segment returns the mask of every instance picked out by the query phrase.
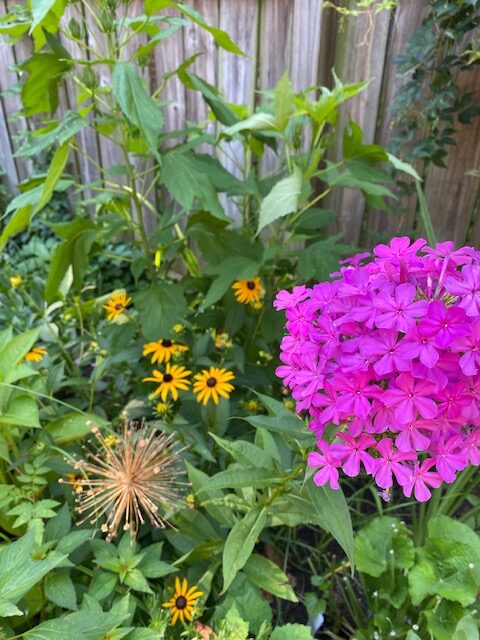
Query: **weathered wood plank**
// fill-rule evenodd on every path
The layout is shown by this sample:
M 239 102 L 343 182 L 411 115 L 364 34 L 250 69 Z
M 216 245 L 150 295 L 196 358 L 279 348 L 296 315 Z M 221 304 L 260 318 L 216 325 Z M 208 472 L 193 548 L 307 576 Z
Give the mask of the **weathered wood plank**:
M 290 75 L 294 90 L 299 91 L 313 85 L 317 85 L 319 77 L 320 49 L 323 12 L 323 0 L 295 0 L 293 6 Z
M 372 142 L 374 138 L 380 94 L 386 48 L 389 29 L 390 12 L 385 11 L 375 14 L 375 3 L 369 12 L 356 17 L 347 17 L 343 23 L 343 29 L 338 38 L 337 42 L 335 68 L 337 74 L 343 83 L 359 82 L 371 79 L 369 86 L 342 107 L 338 125 L 338 132 L 334 150 L 335 158 L 341 157 L 343 129 L 348 123 L 350 117 L 363 129 L 365 143 Z M 356 243 L 359 239 L 364 209 L 364 197 L 358 190 L 344 189 L 334 189 L 329 199 L 329 207 L 339 213 L 338 229 L 345 232 L 345 240 Z
M 257 85 L 258 91 L 273 89 L 285 71 L 290 70 L 292 55 L 292 27 L 293 3 L 289 0 L 263 0 L 261 6 L 259 40 L 259 63 Z M 280 160 L 270 149 L 266 149 L 262 163 L 262 174 L 267 175 L 276 171 L 280 164 Z M 257 101 L 261 101 L 260 94 Z
M 396 57 L 405 51 L 408 41 L 428 13 L 430 8 L 428 0 L 403 0 L 398 5 L 392 17 L 391 33 L 385 59 L 385 70 L 380 101 L 378 124 L 374 142 L 386 147 L 394 132 L 390 107 L 397 93 L 410 78 L 410 74 L 398 74 L 395 62 Z M 392 207 L 392 212 L 374 211 L 367 212 L 368 218 L 366 244 L 371 245 L 381 240 L 383 241 L 405 229 L 413 228 L 417 201 L 416 194 L 408 197 L 404 197 L 400 201 L 394 201 L 389 203 Z
M 457 246 L 465 243 L 477 196 L 479 192 L 479 182 L 478 177 L 465 175 L 469 170 L 480 167 L 480 118 L 476 118 L 469 124 L 459 124 L 457 133 L 453 136 L 456 144 L 452 146 L 445 160 L 446 169 L 431 165 L 425 183 L 425 195 L 438 241 L 453 240 Z M 480 67 L 475 67 L 470 70 L 457 72 L 457 81 L 462 93 L 473 93 L 472 100 L 474 104 L 480 104 Z

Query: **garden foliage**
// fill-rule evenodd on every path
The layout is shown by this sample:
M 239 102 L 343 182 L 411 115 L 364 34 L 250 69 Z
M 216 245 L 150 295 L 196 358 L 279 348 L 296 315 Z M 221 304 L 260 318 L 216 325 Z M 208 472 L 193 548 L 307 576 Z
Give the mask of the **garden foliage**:
M 274 372 L 284 324 L 272 306 L 276 292 L 310 279 L 324 280 L 353 249 L 332 231 L 337 213 L 320 207 L 332 189 L 359 188 L 373 207 L 382 208 L 392 179 L 385 166 L 403 166 L 379 146 L 364 143 L 361 128 L 351 121 L 344 132 L 341 156 L 332 157 L 340 106 L 361 91 L 367 83 L 345 84 L 334 75 L 332 87 L 294 92 L 286 74 L 255 110 L 227 102 L 215 88 L 190 71 L 193 57 L 158 79 L 158 88 L 148 88 L 144 74 L 155 48 L 168 46 L 168 35 L 194 22 L 230 53 L 243 54 L 226 33 L 209 25 L 189 5 L 170 0 L 145 0 L 143 15 L 131 16 L 129 2 L 102 0 L 95 12 L 87 1 L 31 0 L 26 7 L 13 7 L 0 24 L 0 31 L 12 41 L 31 39 L 31 56 L 20 62 L 23 115 L 35 118 L 35 130 L 23 135 L 16 153 L 38 166 L 6 208 L 0 238 L 2 257 L 0 360 L 0 585 L 0 625 L 4 637 L 144 640 L 185 638 L 229 640 L 307 640 L 322 612 L 321 593 L 306 597 L 287 560 L 299 561 L 302 549 L 313 550 L 307 561 L 328 567 L 325 550 L 337 547 L 353 569 L 355 549 L 351 518 L 344 492 L 316 486 L 305 475 L 307 455 L 316 442 Z M 175 75 L 189 91 L 198 91 L 208 105 L 210 121 L 172 132 L 164 130 L 162 90 Z M 121 150 L 122 164 L 101 168 L 82 146 L 82 133 L 87 130 Z M 73 150 L 86 156 L 100 174 L 94 182 L 82 183 L 68 171 Z M 60 110 L 60 94 L 65 83 L 74 91 L 76 109 Z M 285 611 L 297 605 L 312 625 L 289 623 Z M 415 604 L 434 592 L 425 584 L 410 596 Z M 232 173 L 220 161 L 234 152 L 241 159 Z M 261 165 L 275 156 L 277 169 L 265 176 Z M 470 593 L 458 601 L 459 608 L 471 605 Z M 100 83 L 99 68 L 110 80 Z

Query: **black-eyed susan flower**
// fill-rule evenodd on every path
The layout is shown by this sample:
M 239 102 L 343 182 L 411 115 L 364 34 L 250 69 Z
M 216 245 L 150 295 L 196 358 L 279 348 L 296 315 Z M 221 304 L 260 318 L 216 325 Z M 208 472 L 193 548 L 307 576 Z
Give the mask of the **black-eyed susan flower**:
M 158 341 L 145 344 L 143 350 L 143 355 L 146 356 L 151 355 L 151 363 L 159 362 L 160 363 L 165 362 L 165 363 L 169 362 L 172 356 L 177 353 L 188 351 L 188 347 L 170 339 L 163 339 Z
M 40 362 L 43 360 L 44 356 L 48 353 L 46 349 L 42 347 L 33 347 L 25 356 L 25 360 L 29 362 Z
M 203 594 L 196 585 L 189 588 L 186 577 L 181 581 L 177 576 L 175 579 L 175 591 L 171 598 L 161 606 L 166 608 L 170 608 L 172 615 L 172 623 L 174 626 L 179 619 L 182 623 L 186 621 L 192 621 L 195 608 L 197 601 Z
M 197 401 L 206 405 L 211 397 L 217 406 L 220 397 L 228 398 L 235 387 L 229 382 L 235 378 L 232 372 L 225 369 L 210 367 L 210 369 L 202 371 L 194 376 L 194 384 L 193 391 L 197 394 Z
M 113 294 L 111 298 L 108 301 L 103 307 L 107 312 L 107 318 L 109 322 L 113 320 L 124 312 L 131 301 L 131 297 L 128 297 L 125 292 L 119 292 Z
M 165 374 L 155 369 L 152 373 L 152 377 L 148 377 L 143 379 L 144 382 L 155 382 L 159 385 L 154 392 L 154 395 L 160 395 L 162 401 L 166 401 L 169 394 L 172 396 L 173 400 L 178 400 L 178 390 L 186 390 L 191 383 L 190 381 L 186 379 L 192 372 L 188 370 L 183 366 L 177 365 L 171 365 L 167 362 Z
M 240 303 L 253 305 L 254 303 L 258 303 L 264 291 L 260 278 L 256 276 L 249 280 L 236 280 L 232 286 L 236 300 Z
M 77 507 L 75 511 L 83 516 L 79 524 L 88 521 L 92 524 L 103 520 L 101 528 L 109 541 L 116 535 L 123 522 L 123 529 L 135 536 L 140 525 L 149 520 L 154 527 L 165 527 L 166 521 L 160 510 L 170 511 L 184 506 L 183 494 L 185 485 L 180 479 L 184 472 L 180 465 L 180 450 L 177 446 L 174 434 L 168 436 L 144 424 L 139 425 L 129 424 L 126 419 L 122 433 L 115 434 L 115 446 L 109 436 L 104 437 L 96 426 L 92 430 L 98 444 L 87 451 L 85 458 L 75 463 L 75 467 L 82 475 L 67 476 L 66 482 L 72 485 L 76 493 Z
M 17 274 L 9 278 L 12 288 L 15 288 L 19 286 L 23 283 L 23 279 L 21 275 Z

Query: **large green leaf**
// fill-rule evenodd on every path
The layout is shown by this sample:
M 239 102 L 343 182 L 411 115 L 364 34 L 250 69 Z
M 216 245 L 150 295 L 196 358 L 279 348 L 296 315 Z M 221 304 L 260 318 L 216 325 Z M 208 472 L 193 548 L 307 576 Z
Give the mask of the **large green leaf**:
M 42 190 L 40 199 L 33 209 L 32 216 L 41 211 L 50 200 L 53 194 L 54 190 L 60 179 L 67 162 L 69 155 L 69 145 L 67 141 L 57 148 L 52 158 Z
M 158 340 L 159 338 L 172 335 L 172 329 L 173 325 L 182 321 L 187 309 L 182 287 L 178 285 L 166 283 L 152 284 L 149 289 L 139 293 L 134 296 L 134 303 L 140 315 L 140 319 L 143 335 L 150 340 Z
M 147 93 L 144 83 L 138 75 L 135 65 L 130 62 L 119 62 L 115 65 L 112 77 L 112 92 L 123 113 L 133 124 L 139 128 L 152 152 L 159 158 L 158 147 L 158 140 L 163 128 L 163 116 L 156 101 Z
M 64 640 L 68 639 L 81 640 L 99 640 L 118 627 L 129 617 L 128 613 L 120 614 L 116 611 L 113 611 L 105 613 L 100 611 L 83 610 L 55 619 L 49 620 L 26 632 L 22 637 L 26 640 Z
M 289 214 L 297 211 L 298 207 L 302 184 L 302 174 L 299 168 L 295 167 L 292 174 L 276 183 L 268 195 L 263 200 L 260 207 L 260 211 L 258 228 L 258 232 L 266 226 L 283 217 Z
M 44 592 L 46 597 L 52 602 L 58 606 L 65 609 L 76 610 L 77 608 L 76 593 L 74 585 L 72 580 L 68 574 L 63 572 L 52 572 L 46 576 L 44 584 Z
M 226 135 L 231 136 L 244 131 L 275 131 L 277 128 L 277 122 L 274 116 L 268 113 L 262 112 L 258 112 L 224 129 L 222 133 Z
M 35 547 L 35 534 L 33 529 L 14 542 L 0 546 L 0 601 L 16 603 L 39 581 L 67 557 L 57 553 L 52 553 L 44 559 L 33 560 L 32 553 Z
M 22 99 L 25 115 L 30 116 L 35 114 L 49 112 L 54 113 L 58 106 L 58 90 L 63 76 L 70 68 L 71 62 L 52 53 L 43 52 L 41 53 L 36 53 L 20 66 L 29 73 L 22 89 Z
M 26 157 L 33 156 L 47 149 L 51 148 L 56 144 L 62 145 L 69 140 L 85 127 L 88 126 L 88 120 L 82 117 L 81 115 L 74 111 L 67 110 L 62 117 L 56 127 L 47 130 L 43 129 L 36 131 L 29 135 L 20 148 L 16 151 L 15 156 L 20 157 Z
M 201 496 L 206 491 L 211 491 L 230 487 L 234 488 L 255 487 L 259 488 L 271 486 L 273 484 L 281 483 L 284 479 L 281 474 L 270 469 L 264 469 L 251 466 L 245 466 L 237 464 L 233 464 L 226 470 L 218 473 L 210 478 L 201 488 L 199 492 Z
M 265 557 L 254 553 L 250 557 L 243 568 L 243 571 L 252 582 L 258 587 L 280 598 L 295 602 L 299 601 L 298 600 L 286 574 L 272 561 Z
M 264 468 L 272 468 L 273 463 L 273 459 L 267 452 L 255 445 L 247 441 L 243 440 L 230 441 L 215 435 L 214 433 L 208 434 L 214 439 L 216 443 L 226 451 L 238 462 L 242 464 L 251 465 Z
M 0 414 L 0 424 L 7 425 L 36 428 L 40 428 L 38 407 L 35 401 L 31 396 L 25 395 L 15 395 Z
M 306 279 L 314 278 L 320 281 L 328 279 L 331 273 L 338 270 L 338 263 L 341 258 L 351 253 L 353 249 L 352 245 L 343 244 L 338 242 L 344 233 L 339 233 L 324 240 L 320 240 L 305 247 L 298 255 L 298 272 Z
M 0 351 L 0 380 L 3 380 L 9 373 L 12 368 L 21 361 L 30 350 L 38 338 L 39 330 L 40 329 L 36 328 L 20 334 L 7 342 Z
M 377 517 L 372 520 L 357 533 L 355 541 L 355 559 L 358 570 L 371 576 L 378 577 L 392 566 L 399 569 L 409 569 L 413 566 L 415 553 L 411 537 L 404 523 L 395 517 Z
M 290 118 L 293 113 L 295 108 L 294 101 L 294 95 L 291 83 L 287 72 L 285 72 L 278 82 L 274 92 L 275 114 L 277 126 L 278 130 L 283 131 L 288 123 Z
M 223 592 L 227 591 L 237 574 L 244 566 L 252 552 L 256 542 L 264 527 L 266 522 L 266 508 L 253 508 L 243 518 L 236 523 L 229 533 L 225 542 L 223 557 L 223 575 L 224 579 L 223 588 Z
M 270 636 L 270 640 L 314 640 L 309 626 L 298 624 L 287 624 L 275 628 Z
M 344 495 L 341 490 L 334 490 L 327 486 L 316 486 L 311 479 L 306 478 L 303 495 L 310 501 L 311 507 L 318 520 L 318 524 L 329 531 L 345 552 L 353 569 L 354 563 L 354 540 L 352 523 L 349 509 Z
M 429 595 L 438 595 L 449 600 L 455 601 L 466 607 L 476 601 L 480 584 L 480 566 L 478 560 L 480 556 L 480 537 L 465 524 L 453 520 L 445 516 L 439 516 L 431 519 L 428 524 L 428 537 L 425 546 L 418 550 L 419 560 L 409 573 L 409 587 L 413 605 L 419 605 L 424 598 Z
M 83 413 L 68 412 L 62 416 L 52 421 L 46 425 L 45 429 L 53 438 L 59 444 L 65 444 L 84 437 L 91 432 L 93 425 L 100 426 L 107 424 L 105 420 L 96 415 Z
M 47 15 L 50 10 L 57 4 L 57 0 L 30 0 L 29 4 L 32 14 L 32 21 L 31 25 L 30 32 L 42 22 Z
M 217 193 L 208 173 L 208 168 L 205 164 L 199 165 L 192 151 L 178 150 L 172 150 L 163 156 L 161 179 L 169 192 L 181 205 L 188 212 L 193 208 L 194 198 L 198 198 L 203 209 L 207 211 L 220 220 L 228 220 L 218 199 Z

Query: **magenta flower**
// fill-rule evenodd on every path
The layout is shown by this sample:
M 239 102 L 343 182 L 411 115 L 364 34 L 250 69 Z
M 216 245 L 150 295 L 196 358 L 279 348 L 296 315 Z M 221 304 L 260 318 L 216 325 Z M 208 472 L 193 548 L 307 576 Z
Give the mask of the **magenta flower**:
M 413 301 L 416 295 L 416 288 L 409 283 L 401 284 L 397 287 L 393 296 L 389 294 L 380 292 L 375 302 L 375 305 L 379 311 L 375 321 L 377 327 L 383 329 L 394 329 L 406 333 L 416 325 L 416 318 L 422 317 L 426 313 L 428 305 L 427 300 Z
M 462 450 L 463 439 L 457 436 L 449 439 L 445 442 L 444 436 L 437 445 L 435 460 L 437 470 L 444 482 L 449 483 L 455 482 L 456 477 L 456 472 L 464 469 L 467 463 L 466 457 Z
M 421 380 L 417 380 L 407 373 L 403 373 L 396 379 L 396 388 L 389 388 L 383 395 L 382 400 L 388 406 L 395 407 L 395 418 L 401 424 L 411 423 L 418 413 L 424 418 L 432 418 L 436 416 L 437 412 L 437 404 L 431 399 L 436 390 L 435 384 Z
M 460 296 L 461 300 L 458 306 L 465 309 L 467 315 L 474 317 L 480 315 L 480 265 L 464 265 L 461 272 L 462 278 L 458 279 L 452 276 L 446 277 L 444 285 L 446 290 L 450 293 L 456 296 Z
M 396 330 L 380 330 L 376 336 L 365 340 L 364 347 L 365 355 L 371 358 L 380 357 L 373 366 L 374 371 L 381 377 L 398 370 L 403 371 L 410 371 L 409 361 L 400 353 L 400 348 L 404 341 L 397 342 L 398 334 Z
M 369 378 L 368 374 L 361 373 L 348 376 L 344 375 L 340 375 L 334 379 L 334 387 L 338 393 L 337 402 L 337 408 L 341 411 L 349 415 L 356 416 L 360 418 L 364 418 L 369 414 L 371 406 L 369 401 L 371 397 L 375 397 L 379 392 L 379 388 L 373 385 L 369 385 Z
M 287 335 L 281 340 L 281 362 L 276 373 L 291 390 L 298 411 L 304 411 L 310 419 L 310 428 L 318 437 L 318 450 L 308 459 L 316 469 L 315 482 L 337 488 L 340 466 L 346 475 L 355 476 L 363 466 L 381 489 L 388 488 L 395 482 L 405 488 L 405 495 L 424 501 L 430 497 L 430 489 L 442 482 L 453 482 L 458 471 L 466 466 L 480 464 L 480 252 L 470 247 L 455 248 L 452 242 L 439 243 L 432 249 L 422 239 L 412 242 L 404 236 L 375 248 L 372 257 L 360 255 L 348 261 L 333 275 L 334 281 L 315 284 L 311 289 L 303 285 L 278 293 L 274 307 L 285 310 Z M 341 424 L 335 435 L 330 427 Z
M 372 474 L 374 467 L 374 459 L 366 450 L 375 444 L 375 439 L 371 436 L 363 434 L 356 440 L 351 436 L 340 432 L 339 437 L 344 441 L 343 443 L 337 442 L 332 443 L 331 448 L 331 453 L 342 462 L 342 468 L 346 475 L 350 477 L 358 476 L 360 472 L 360 463 L 363 463 L 365 469 L 368 474 Z
M 435 339 L 432 337 L 421 336 L 415 328 L 400 342 L 398 351 L 403 360 L 412 360 L 418 357 L 423 365 L 428 368 L 433 368 L 436 364 L 439 358 L 439 354 L 433 343 Z
M 393 480 L 392 473 L 400 485 L 403 486 L 408 482 L 410 473 L 409 468 L 400 462 L 415 460 L 417 455 L 413 452 L 404 452 L 394 451 L 392 441 L 388 438 L 383 438 L 375 447 L 381 457 L 374 460 L 374 465 L 373 472 L 375 476 L 375 480 L 378 486 L 385 489 L 390 488 L 393 484 Z
M 303 285 L 294 287 L 292 293 L 285 290 L 280 291 L 277 295 L 273 304 L 274 307 L 277 311 L 291 307 L 293 307 L 297 305 L 308 297 L 308 293 L 305 285 Z
M 311 452 L 308 456 L 308 465 L 313 468 L 321 467 L 314 475 L 313 478 L 314 483 L 318 486 L 322 486 L 329 483 L 332 489 L 339 489 L 339 477 L 338 468 L 341 464 L 339 459 L 330 453 L 330 445 L 320 439 L 317 443 L 317 447 L 322 451 L 322 454 L 315 452 Z
M 402 259 L 407 259 L 415 256 L 419 249 L 425 246 L 428 243 L 423 239 L 418 239 L 411 244 L 408 237 L 404 236 L 391 239 L 390 245 L 379 244 L 373 249 L 374 253 L 377 257 L 389 260 L 394 264 L 398 263 Z
M 480 318 L 476 318 L 471 325 L 471 331 L 470 335 L 457 338 L 452 346 L 452 350 L 456 353 L 463 353 L 459 361 L 459 364 L 463 373 L 467 376 L 474 375 L 478 372 L 477 364 L 480 364 Z
M 427 314 L 420 322 L 418 326 L 418 331 L 420 335 L 430 337 L 435 336 L 435 344 L 443 349 L 449 347 L 456 339 L 470 334 L 470 327 L 466 320 L 465 310 L 455 307 L 446 308 L 441 301 L 435 301 L 429 304 Z
M 453 384 L 451 384 L 441 390 L 437 397 L 439 402 L 438 407 L 439 412 L 446 415 L 448 419 L 454 419 L 459 417 L 462 413 L 463 409 L 467 407 L 471 404 L 472 398 L 471 394 L 467 392 L 463 381 L 460 381 Z
M 417 462 L 407 482 L 403 487 L 405 497 L 410 497 L 413 490 L 416 501 L 424 502 L 430 499 L 431 493 L 427 485 L 434 488 L 438 488 L 442 483 L 442 479 L 438 473 L 430 470 L 435 464 L 434 460 L 430 458 L 423 461 L 421 465 Z

